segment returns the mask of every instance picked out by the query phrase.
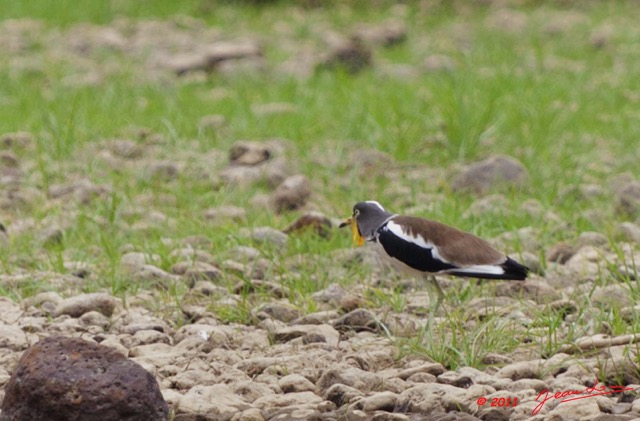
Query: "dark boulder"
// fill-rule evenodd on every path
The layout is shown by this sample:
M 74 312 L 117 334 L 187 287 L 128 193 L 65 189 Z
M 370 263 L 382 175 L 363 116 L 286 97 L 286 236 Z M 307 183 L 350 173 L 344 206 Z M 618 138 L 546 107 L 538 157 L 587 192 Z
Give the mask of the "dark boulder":
M 7 385 L 0 415 L 0 421 L 87 421 L 91 420 L 112 421 L 162 421 L 168 419 L 168 409 L 154 377 L 139 365 L 111 348 L 76 338 L 58 337 L 43 339 L 25 351 Z

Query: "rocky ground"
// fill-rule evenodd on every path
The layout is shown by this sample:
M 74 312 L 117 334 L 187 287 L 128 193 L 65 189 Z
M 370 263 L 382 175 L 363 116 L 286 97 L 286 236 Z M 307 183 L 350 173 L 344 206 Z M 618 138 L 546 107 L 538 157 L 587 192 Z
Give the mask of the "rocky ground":
M 0 298 L 0 386 L 6 387 L 24 351 L 43 338 L 61 335 L 101 344 L 139 364 L 156 379 L 174 420 L 264 421 L 269 420 L 525 420 L 628 420 L 640 418 L 640 373 L 637 362 L 637 334 L 616 335 L 605 315 L 616 313 L 616 319 L 631 322 L 639 310 L 633 299 L 640 228 L 635 222 L 619 222 L 613 229 L 619 241 L 614 249 L 604 233 L 581 232 L 570 243 L 542 244 L 534 226 L 491 239 L 507 252 L 517 238 L 522 250 L 518 257 L 533 269 L 528 281 L 499 283 L 457 310 L 450 304 L 432 319 L 424 313 L 430 299 L 422 283 L 398 278 L 376 265 L 367 250 L 340 249 L 329 255 L 308 257 L 315 265 L 335 267 L 335 282 L 308 295 L 316 310 L 307 312 L 292 304 L 286 279 L 304 275 L 306 260 L 287 255 L 285 275 L 272 271 L 272 256 L 310 227 L 322 238 L 335 230 L 338 216 L 322 214 L 322 181 L 300 171 L 290 141 L 236 141 L 229 149 L 171 155 L 165 148 L 167 140 L 142 131 L 131 138 L 97 140 L 74 151 L 70 161 L 92 161 L 92 178 L 70 162 L 67 180 L 45 185 L 37 170 L 35 134 L 24 132 L 0 135 L 0 203 L 5 221 L 1 234 L 5 246 L 23 235 L 29 237 L 36 256 L 44 256 L 82 216 L 85 208 L 108 198 L 115 186 L 98 182 L 101 174 L 113 172 L 165 186 L 185 178 L 204 180 L 213 188 L 240 189 L 261 183 L 269 192 L 256 194 L 249 203 L 204 208 L 196 217 L 214 226 L 233 224 L 252 245 L 239 244 L 218 255 L 205 235 L 164 239 L 171 265 L 133 245 L 117 251 L 117 271 L 144 286 L 124 298 L 104 287 L 97 292 L 80 292 L 104 272 L 104 266 L 78 261 L 64 254 L 58 271 L 38 269 L 7 252 L 10 269 L 0 276 L 0 283 L 6 291 L 44 284 L 49 288 L 21 298 L 15 294 Z M 70 84 L 100 84 L 110 68 L 94 58 L 95 51 L 114 50 L 136 63 L 136 71 L 148 78 L 198 77 L 204 72 L 265 71 L 260 43 L 250 40 L 210 42 L 220 36 L 197 20 L 185 18 L 176 23 L 118 21 L 109 26 L 77 25 L 61 32 L 46 30 L 40 21 L 4 21 L 0 27 L 0 48 L 10 53 L 9 66 L 16 71 L 36 71 L 43 63 L 28 53 L 34 44 L 45 44 L 50 55 L 60 60 L 73 60 L 76 72 L 65 81 Z M 508 192 L 531 183 L 529 171 L 515 158 L 497 154 L 464 167 L 406 169 L 382 152 L 358 149 L 357 155 L 344 157 L 366 173 L 382 167 L 392 179 L 411 170 L 418 180 L 441 179 L 454 192 L 470 192 L 478 197 L 467 212 L 470 216 L 489 215 L 507 203 Z M 453 337 L 449 314 L 454 314 L 461 330 L 478 328 L 486 320 L 497 316 L 509 324 L 504 332 L 522 343 L 514 352 L 486 352 L 476 364 L 484 369 L 463 366 L 452 369 L 419 352 L 409 352 L 399 343 L 434 330 Z M 305 77 L 317 69 L 341 63 L 353 72 L 370 65 L 376 49 L 402 41 L 407 36 L 404 26 L 393 20 L 380 26 L 361 26 L 335 40 L 335 48 L 302 50 L 276 70 Z M 567 185 L 566 196 L 586 201 L 607 196 L 616 212 L 636 216 L 640 211 L 640 182 L 628 173 L 612 174 L 600 184 Z M 177 222 L 154 207 L 157 200 L 171 202 L 171 195 L 150 198 L 141 193 L 116 228 L 137 233 Z M 279 214 L 295 211 L 298 218 L 288 226 L 250 226 L 246 208 L 258 206 Z M 216 310 L 238 306 L 253 294 L 269 298 L 250 310 L 246 324 L 224 320 Z M 534 199 L 521 204 L 518 210 L 560 228 L 567 223 Z M 368 305 L 371 284 L 402 299 L 402 309 Z M 554 393 L 621 386 L 628 390 L 566 402 Z M 347 287 L 340 282 L 352 264 L 372 267 L 370 274 Z M 157 298 L 174 284 L 187 285 L 182 301 L 164 306 Z M 414 72 L 437 71 L 454 66 L 449 58 L 431 56 Z M 489 18 L 517 31 L 521 15 L 504 11 Z M 290 112 L 291 104 L 261 104 L 256 113 Z M 24 217 L 29 211 L 54 208 L 65 210 L 50 218 Z M 224 126 L 224 116 L 208 115 L 198 123 L 205 128 Z M 556 346 L 577 325 L 582 333 L 575 341 Z M 441 279 L 449 294 L 468 282 Z M 538 322 L 548 313 L 559 314 L 557 326 Z M 109 360 L 123 361 L 109 352 Z M 55 401 L 53 390 L 44 395 Z

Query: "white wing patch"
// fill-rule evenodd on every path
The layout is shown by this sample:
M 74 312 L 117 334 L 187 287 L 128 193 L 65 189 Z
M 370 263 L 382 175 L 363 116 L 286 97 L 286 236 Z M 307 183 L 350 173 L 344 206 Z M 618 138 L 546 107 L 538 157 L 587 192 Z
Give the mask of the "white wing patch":
M 441 261 L 445 263 L 451 263 L 443 258 L 438 252 L 438 248 L 434 244 L 429 241 L 424 239 L 421 235 L 413 236 L 407 233 L 401 225 L 396 223 L 392 220 L 387 223 L 387 229 L 395 235 L 405 241 L 413 243 L 425 249 L 431 250 L 432 257 Z
M 502 275 L 506 273 L 503 268 L 499 266 L 489 265 L 474 265 L 469 267 L 458 268 L 450 270 L 451 272 L 462 273 L 479 274 Z

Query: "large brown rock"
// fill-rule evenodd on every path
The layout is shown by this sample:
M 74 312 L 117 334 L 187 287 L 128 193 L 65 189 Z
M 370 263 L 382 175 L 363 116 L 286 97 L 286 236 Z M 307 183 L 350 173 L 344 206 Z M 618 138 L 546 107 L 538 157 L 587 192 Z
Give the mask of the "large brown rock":
M 25 351 L 7 385 L 0 415 L 0 421 L 159 421 L 168 419 L 168 407 L 161 394 L 157 383 L 153 376 L 136 363 L 128 359 L 113 349 L 77 338 L 58 337 L 43 339 Z

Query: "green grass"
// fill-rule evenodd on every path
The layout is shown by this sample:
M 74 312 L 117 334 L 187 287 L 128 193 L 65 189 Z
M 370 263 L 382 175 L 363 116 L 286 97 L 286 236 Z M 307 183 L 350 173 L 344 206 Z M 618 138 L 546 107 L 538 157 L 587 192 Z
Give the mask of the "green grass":
M 311 254 L 308 266 L 295 269 L 300 276 L 285 279 L 289 301 L 307 313 L 318 309 L 309 294 L 338 281 L 353 289 L 369 276 L 361 267 L 346 266 L 338 280 L 330 262 L 333 250 L 350 247 L 348 233 L 335 232 L 328 240 L 311 235 L 292 237 L 286 250 L 278 253 L 237 234 L 239 224 L 212 226 L 201 217 L 206 208 L 227 204 L 248 208 L 247 225 L 283 228 L 298 214 L 275 215 L 248 204 L 255 194 L 270 191 L 263 184 L 241 189 L 217 188 L 213 178 L 196 176 L 203 170 L 218 170 L 200 157 L 214 149 L 224 154 L 237 139 L 286 138 L 294 145 L 292 156 L 301 172 L 314 179 L 314 202 L 331 217 L 347 216 L 354 201 L 373 198 L 400 212 L 406 208 L 489 238 L 524 227 L 536 228 L 542 247 L 539 254 L 559 241 L 571 241 L 583 231 L 605 232 L 616 245 L 614 226 L 628 217 L 616 213 L 611 193 L 590 200 L 561 193 L 575 185 L 597 183 L 607 190 L 609 178 L 626 171 L 638 178 L 640 75 L 636 46 L 640 36 L 635 2 L 528 2 L 513 9 L 524 15 L 527 25 L 515 33 L 490 25 L 494 9 L 454 2 L 423 9 L 416 3 L 375 2 L 374 8 L 355 1 L 346 6 L 300 9 L 285 0 L 257 6 L 251 2 L 183 1 L 95 1 L 79 6 L 66 0 L 54 3 L 38 0 L 23 2 L 0 0 L 3 19 L 33 18 L 44 22 L 24 48 L 0 63 L 0 133 L 26 131 L 33 134 L 33 147 L 15 151 L 25 170 L 27 187 L 45 193 L 53 185 L 84 177 L 109 188 L 107 196 L 78 207 L 40 197 L 25 208 L 1 210 L 0 217 L 7 226 L 29 217 L 37 224 L 62 217 L 65 235 L 60 245 L 45 247 L 39 242 L 36 227 L 11 236 L 9 248 L 0 250 L 3 273 L 16 274 L 20 269 L 62 272 L 65 259 L 93 263 L 97 271 L 80 289 L 88 291 L 105 289 L 125 298 L 152 286 L 131 282 L 119 267 L 120 256 L 126 248 L 160 255 L 160 267 L 168 271 L 175 260 L 169 256 L 174 246 L 163 241 L 202 234 L 211 240 L 210 252 L 222 261 L 234 245 L 256 245 L 272 260 L 272 276 L 290 273 L 289 258 L 301 254 Z M 144 67 L 144 60 L 107 49 L 89 50 L 81 65 L 70 56 L 49 51 L 48 37 L 82 23 L 105 25 L 120 18 L 172 20 L 183 26 L 189 24 L 182 16 L 196 16 L 231 39 L 248 34 L 262 40 L 269 71 L 263 74 L 209 75 L 203 78 L 152 77 Z M 572 328 L 557 314 L 533 314 L 534 329 L 521 331 L 496 316 L 469 324 L 466 313 L 457 311 L 441 326 L 399 345 L 403 349 L 425 354 L 450 366 L 479 365 L 487 352 L 511 352 L 519 344 L 513 338 L 541 341 L 536 353 L 549 354 L 586 333 L 584 325 Z M 389 17 L 404 18 L 409 28 L 408 42 L 391 49 L 375 49 L 376 67 L 353 76 L 337 71 L 320 71 L 303 80 L 277 73 L 278 63 L 294 55 L 280 40 L 287 37 L 322 48 L 322 26 L 342 33 L 360 22 L 381 22 Z M 475 196 L 451 193 L 447 180 L 453 167 L 495 154 L 508 154 L 524 162 L 532 178 L 524 189 L 507 193 L 508 208 L 482 216 L 464 216 Z M 145 168 L 133 166 L 115 172 L 96 154 L 105 139 L 130 138 L 142 143 L 150 140 L 135 135 L 138 126 L 148 129 L 156 139 L 157 159 L 174 159 L 185 166 L 178 178 L 167 182 L 147 178 Z M 350 156 L 365 148 L 387 152 L 406 171 L 364 175 Z M 273 298 L 266 292 L 243 295 L 241 304 L 210 307 L 224 321 L 253 323 L 251 309 Z M 456 68 L 399 78 L 386 73 L 384 63 L 406 64 L 420 70 L 426 55 L 449 56 Z M 402 291 L 370 288 L 366 305 L 392 312 L 402 311 L 405 301 Z M 568 223 L 566 229 L 520 210 L 522 202 L 533 199 Z M 35 279 L 22 285 L 1 285 L 2 294 L 20 299 L 50 288 Z M 619 334 L 638 331 L 638 317 L 626 322 L 616 310 L 597 314 Z M 174 284 L 159 292 L 158 312 L 163 304 L 180 306 L 189 290 L 184 285 Z M 461 306 L 484 292 L 461 280 L 449 298 Z M 150 211 L 162 212 L 172 222 L 137 231 L 131 228 Z M 251 107 L 272 102 L 292 103 L 295 112 L 261 116 Z M 548 32 L 547 23 L 555 13 L 575 14 L 580 19 L 558 32 Z M 227 123 L 218 130 L 200 130 L 199 119 L 212 113 L 224 116 Z M 415 169 L 446 169 L 443 178 L 410 177 Z M 597 48 L 589 40 L 600 29 L 611 32 L 603 48 Z M 100 74 L 96 84 L 74 83 L 91 71 Z M 573 298 L 581 309 L 590 304 L 588 295 Z M 230 276 L 220 282 L 229 288 L 240 280 Z M 626 280 L 637 299 L 637 281 Z M 519 252 L 522 246 L 514 241 L 508 250 Z M 543 338 L 537 337 L 540 326 L 548 331 Z M 599 283 L 611 282 L 605 273 Z M 588 217 L 595 210 L 603 217 Z

